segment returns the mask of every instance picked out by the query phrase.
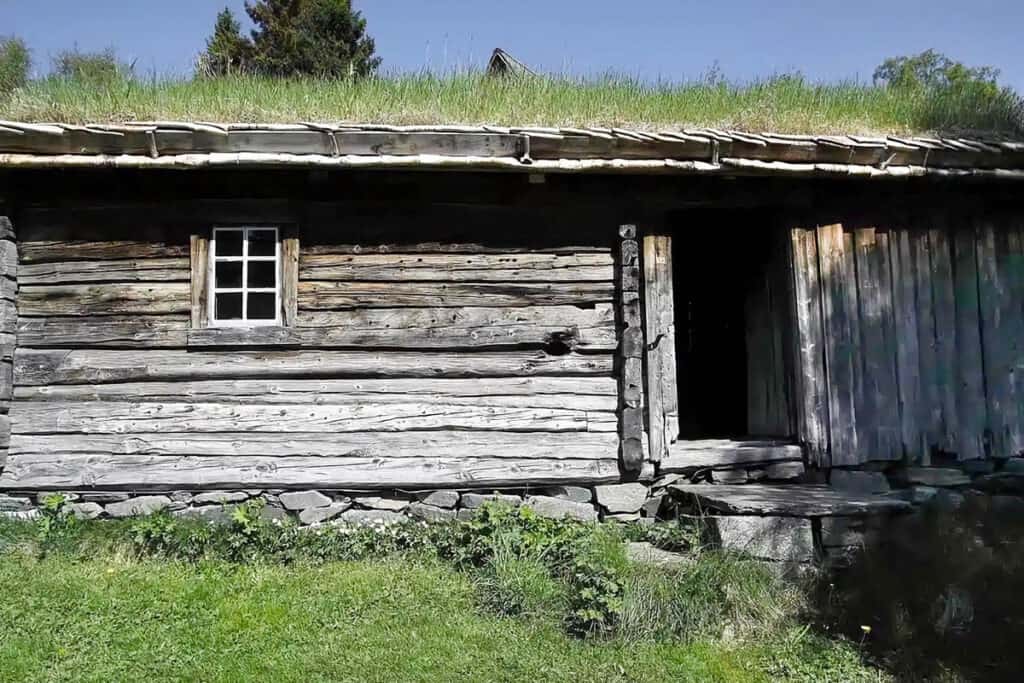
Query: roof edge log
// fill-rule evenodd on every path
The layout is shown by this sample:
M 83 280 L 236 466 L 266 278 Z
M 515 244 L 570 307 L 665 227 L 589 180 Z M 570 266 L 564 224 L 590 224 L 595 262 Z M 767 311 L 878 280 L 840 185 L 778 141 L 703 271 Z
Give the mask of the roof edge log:
M 484 170 L 565 173 L 776 175 L 852 176 L 870 178 L 944 177 L 949 178 L 1024 179 L 1024 141 L 996 138 L 881 137 L 762 134 L 704 129 L 652 132 L 611 128 L 512 128 L 492 126 L 397 126 L 311 123 L 289 124 L 221 124 L 154 121 L 104 125 L 32 124 L 0 121 L 0 168 L 150 168 L 183 169 L 218 167 L 310 167 Z

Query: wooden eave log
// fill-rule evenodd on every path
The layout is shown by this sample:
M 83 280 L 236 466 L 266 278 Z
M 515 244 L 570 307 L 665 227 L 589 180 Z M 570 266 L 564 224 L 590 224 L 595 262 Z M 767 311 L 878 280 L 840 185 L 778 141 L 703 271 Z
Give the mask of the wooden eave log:
M 718 163 L 669 159 L 538 159 L 529 164 L 511 157 L 422 155 L 338 156 L 241 152 L 232 153 L 185 154 L 155 157 L 130 155 L 72 155 L 0 154 L 0 167 L 16 169 L 33 168 L 93 168 L 186 170 L 219 167 L 246 168 L 333 168 L 411 170 L 454 170 L 509 171 L 527 173 L 584 173 L 650 175 L 678 175 L 701 174 L 739 176 L 778 175 L 801 176 L 852 176 L 873 179 L 890 179 L 914 177 L 990 180 L 1024 180 L 1024 168 L 940 168 L 928 166 L 876 166 L 840 163 L 800 163 L 724 157 Z
M 56 157 L 73 156 L 166 158 L 196 155 L 236 154 L 343 157 L 473 157 L 508 160 L 529 165 L 529 160 L 544 161 L 625 161 L 664 160 L 714 162 L 720 157 L 769 162 L 958 168 L 1016 168 L 1024 163 L 1019 144 L 966 139 L 896 138 L 763 134 L 705 129 L 654 133 L 619 129 L 511 128 L 488 126 L 400 126 L 305 123 L 293 124 L 217 124 L 156 121 L 136 124 L 79 126 L 0 122 L 0 148 L 15 164 L 19 155 Z M 239 158 L 237 163 L 257 163 L 256 158 Z

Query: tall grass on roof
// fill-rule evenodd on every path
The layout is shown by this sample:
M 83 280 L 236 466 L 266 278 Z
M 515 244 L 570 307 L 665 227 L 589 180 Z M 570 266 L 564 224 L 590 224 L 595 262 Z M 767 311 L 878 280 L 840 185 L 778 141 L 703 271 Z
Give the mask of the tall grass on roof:
M 742 83 L 713 78 L 680 83 L 650 82 L 614 75 L 584 79 L 561 77 L 494 78 L 475 71 L 442 75 L 423 73 L 384 76 L 358 80 L 280 79 L 252 76 L 189 79 L 123 76 L 113 82 L 91 82 L 54 76 L 28 83 L 0 101 L 0 119 L 84 123 L 136 120 L 190 120 L 236 122 L 346 121 L 397 124 L 467 124 L 629 127 L 644 129 L 706 127 L 798 133 L 1020 133 L 1024 124 L 1020 98 L 1007 88 L 994 94 L 973 88 L 892 88 L 855 82 L 813 83 L 798 75 L 783 75 Z

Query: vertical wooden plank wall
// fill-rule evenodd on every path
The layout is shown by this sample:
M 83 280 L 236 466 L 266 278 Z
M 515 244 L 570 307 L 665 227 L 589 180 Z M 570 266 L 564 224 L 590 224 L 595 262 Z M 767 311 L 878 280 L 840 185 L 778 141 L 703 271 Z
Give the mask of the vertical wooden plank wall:
M 17 311 L 16 307 L 18 258 L 13 225 L 8 217 L 0 214 L 0 472 L 3 471 L 7 458 L 10 435 L 10 419 L 8 414 L 13 390 L 13 368 L 12 364 L 16 337 Z
M 953 217 L 920 216 L 912 225 L 897 221 L 886 229 L 877 226 L 848 228 L 838 224 L 791 230 L 790 239 L 793 277 L 798 395 L 798 433 L 815 461 L 823 466 L 852 466 L 868 461 L 906 458 L 926 462 L 934 454 L 956 455 L 959 459 L 1004 458 L 1024 453 L 1024 254 L 1024 242 L 1019 223 L 1009 216 Z
M 822 317 L 822 293 L 818 260 L 817 231 L 796 229 L 790 232 L 791 244 L 792 297 L 794 328 L 794 390 L 797 398 L 796 405 L 797 436 L 807 450 L 810 461 L 825 465 L 829 463 L 829 399 L 825 360 L 825 341 Z

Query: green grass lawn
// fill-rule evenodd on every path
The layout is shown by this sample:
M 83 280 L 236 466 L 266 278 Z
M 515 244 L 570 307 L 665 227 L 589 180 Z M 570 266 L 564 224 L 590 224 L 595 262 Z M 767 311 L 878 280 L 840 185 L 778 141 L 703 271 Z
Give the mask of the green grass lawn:
M 0 566 L 0 585 L 4 586 L 0 620 L 6 625 L 0 639 L 0 669 L 3 680 L 171 680 L 194 681 L 274 680 L 285 681 L 508 680 L 757 680 L 757 675 L 746 673 L 742 653 L 705 645 L 694 646 L 591 644 L 566 637 L 552 624 L 524 622 L 483 615 L 475 608 L 472 584 L 445 568 L 405 562 L 334 563 L 316 568 L 107 562 L 11 559 Z
M 501 608 L 476 575 L 420 554 L 350 561 L 239 564 L 216 559 L 193 562 L 138 557 L 123 541 L 125 528 L 106 524 L 89 526 L 67 547 L 41 555 L 31 525 L 0 525 L 0 675 L 2 681 L 545 681 L 747 681 L 780 680 L 823 681 L 880 680 L 883 675 L 861 663 L 860 653 L 849 643 L 823 638 L 790 619 L 757 639 L 732 636 L 681 638 L 658 634 L 580 638 L 568 634 L 556 610 L 537 609 L 528 616 L 497 616 Z M 679 600 L 700 607 L 710 594 Z M 743 582 L 729 581 L 726 592 L 744 591 Z
M 798 76 L 781 76 L 743 84 L 714 80 L 652 84 L 615 76 L 584 81 L 559 77 L 494 79 L 475 72 L 440 76 L 425 74 L 395 75 L 358 81 L 248 77 L 212 79 L 123 78 L 95 83 L 56 78 L 38 79 L 0 99 L 0 119 L 81 123 L 135 120 L 190 120 L 238 122 L 348 121 L 397 124 L 472 124 L 560 126 L 617 126 L 656 130 L 689 126 L 800 133 L 1021 133 L 1024 122 L 1019 98 L 1010 91 L 895 89 L 854 82 L 811 83 Z

